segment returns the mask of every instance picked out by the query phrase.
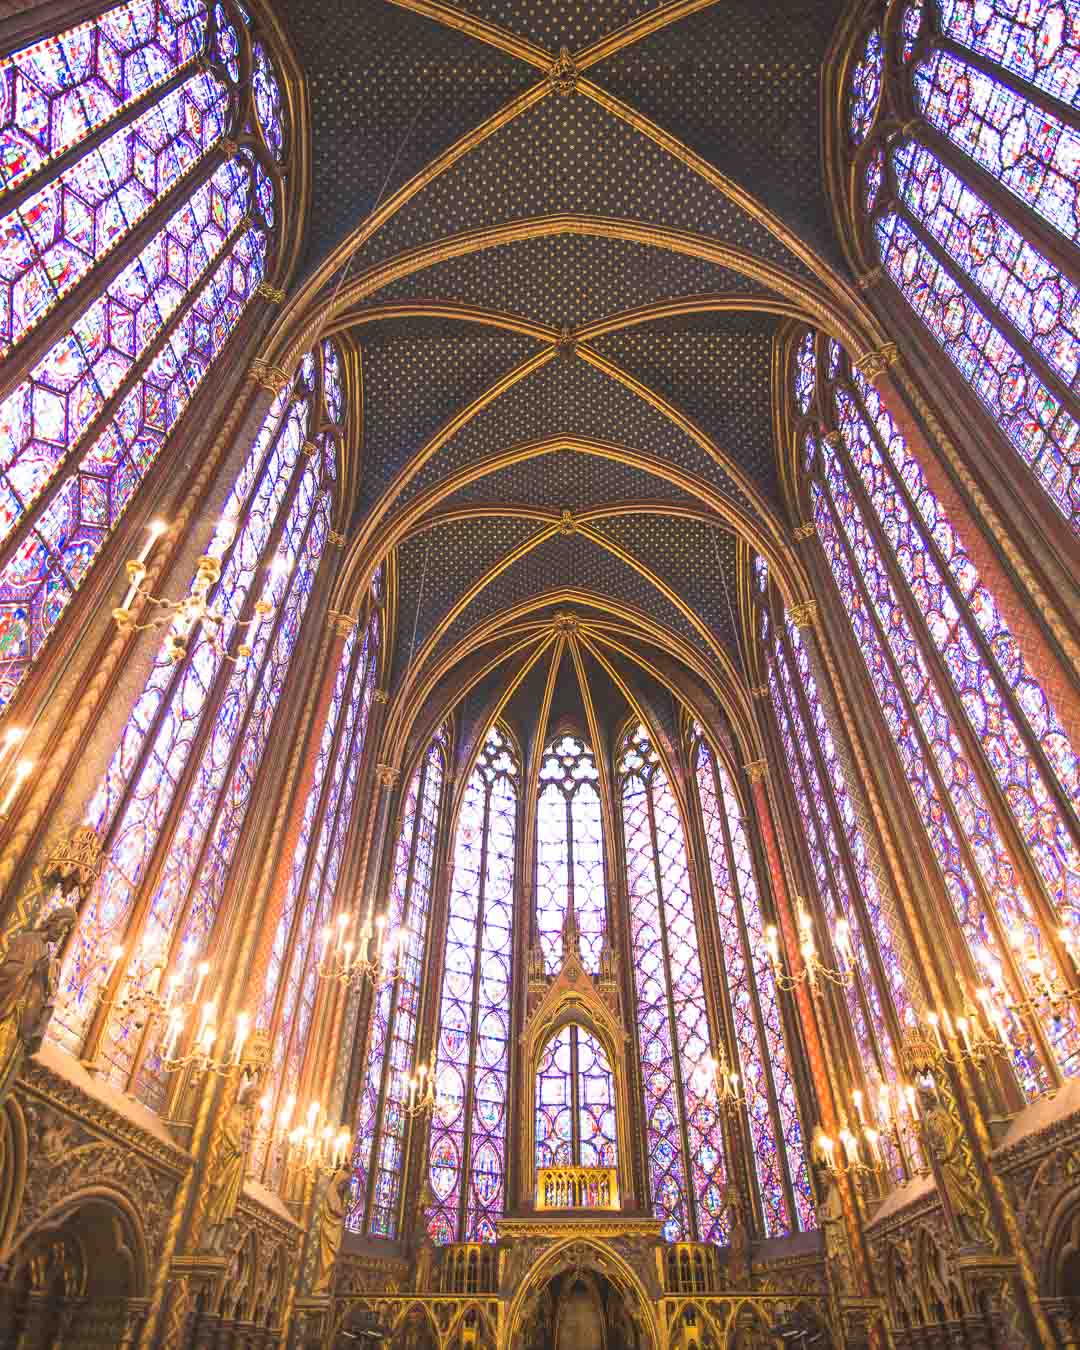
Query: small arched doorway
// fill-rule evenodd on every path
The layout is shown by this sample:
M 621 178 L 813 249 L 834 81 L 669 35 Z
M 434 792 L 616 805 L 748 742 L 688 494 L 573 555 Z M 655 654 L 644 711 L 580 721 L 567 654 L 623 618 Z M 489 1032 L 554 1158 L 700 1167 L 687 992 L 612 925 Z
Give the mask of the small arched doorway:
M 514 1336 L 515 1350 L 590 1350 L 644 1350 L 632 1313 L 622 1292 L 603 1274 L 595 1270 L 576 1268 L 557 1273 L 532 1297 Z

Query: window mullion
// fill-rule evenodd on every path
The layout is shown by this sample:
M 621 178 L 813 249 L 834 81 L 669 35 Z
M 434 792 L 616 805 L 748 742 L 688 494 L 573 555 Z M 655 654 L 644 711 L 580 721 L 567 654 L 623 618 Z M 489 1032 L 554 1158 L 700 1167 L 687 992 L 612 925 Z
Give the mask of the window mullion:
M 462 1179 L 459 1198 L 458 1233 L 460 1239 L 464 1239 L 473 1128 L 474 1084 L 478 1043 L 479 1000 L 483 941 L 487 862 L 490 844 L 490 827 L 491 801 L 494 784 L 484 774 L 485 796 L 482 826 L 474 958 L 473 985 L 471 1003 L 469 1060 L 467 1067 L 463 1105 L 464 1117 L 462 1159 Z
M 800 779 L 811 813 L 810 825 L 816 837 L 822 860 L 827 876 L 827 882 L 838 917 L 844 917 L 844 911 L 839 899 L 841 892 L 831 856 L 825 842 L 825 832 L 819 812 L 819 807 L 811 787 L 806 762 L 795 735 L 795 722 L 783 690 L 779 690 L 791 731 L 793 748 L 797 762 Z M 855 969 L 854 993 L 864 1022 L 878 1072 L 884 1077 L 883 1058 L 861 977 L 861 972 Z M 820 887 L 811 856 L 811 874 L 820 892 Z M 825 902 L 826 896 L 820 895 L 821 902 Z
M 1062 815 L 1076 846 L 1080 849 L 1080 820 L 1073 802 L 1062 789 L 1059 777 L 1046 755 L 1041 741 L 1035 734 L 982 628 L 971 613 L 970 606 L 960 589 L 932 530 L 926 525 L 903 476 L 898 470 L 878 431 L 873 417 L 868 414 L 858 388 L 852 392 L 892 484 L 912 520 L 917 523 L 921 544 L 930 554 L 946 589 L 961 618 L 953 626 L 954 631 L 963 628 L 977 646 L 982 657 L 994 674 L 997 688 L 1024 740 L 1027 753 L 1036 761 L 1047 789 Z M 911 591 L 905 580 L 905 589 Z
M 658 923 L 665 970 L 665 989 L 668 1007 L 669 1031 L 676 1089 L 680 1135 L 683 1157 L 683 1170 L 688 1236 L 695 1239 L 699 1231 L 697 1216 L 697 1198 L 694 1191 L 691 1153 L 685 1115 L 686 1106 L 685 1097 L 686 1086 L 678 1037 L 678 1023 L 674 1005 L 671 962 L 667 936 L 666 902 L 660 867 L 652 781 L 642 778 L 641 782 L 646 798 L 655 886 L 656 886 Z
M 777 674 L 777 690 L 790 726 L 793 748 L 797 757 L 809 808 L 812 813 L 822 855 L 830 874 L 838 918 L 847 918 L 840 902 L 841 891 L 823 842 L 824 830 L 820 822 L 820 804 L 811 788 L 804 758 L 795 729 L 800 723 L 806 731 L 806 741 L 825 799 L 825 805 L 840 854 L 842 867 L 849 897 L 862 937 L 862 946 L 871 966 L 872 977 L 885 1010 L 886 1030 L 891 1040 L 895 1058 L 902 1039 L 891 996 L 880 966 L 876 940 L 865 911 L 861 885 L 851 856 L 847 833 L 835 801 L 833 785 L 823 763 L 804 689 L 790 674 L 796 669 L 782 624 L 778 624 L 784 658 L 797 706 L 792 706 L 784 683 Z M 886 1058 L 873 1017 L 871 1004 L 864 987 L 864 972 L 853 962 L 856 991 L 874 1050 L 877 1072 L 887 1082 Z
M 328 775 L 320 794 L 319 804 L 312 822 L 301 878 L 297 890 L 297 904 L 285 946 L 269 1031 L 269 1040 L 272 1045 L 279 1033 L 288 970 L 300 935 L 305 897 L 309 886 L 320 833 L 326 817 L 329 793 L 335 765 L 340 752 L 354 681 L 357 677 L 359 663 L 364 653 L 364 643 L 361 638 L 355 642 L 348 674 L 344 683 L 341 703 L 327 761 Z M 329 836 L 331 843 L 337 827 L 343 793 L 339 793 Z M 313 728 L 310 752 L 318 757 L 321 729 Z M 318 899 L 313 913 L 317 916 L 325 885 L 325 871 L 320 880 Z M 284 1064 L 295 1035 L 295 1016 L 283 1058 Z M 304 812 L 306 802 L 295 802 L 294 809 Z M 301 973 L 301 982 L 310 962 L 310 952 Z M 349 749 L 354 744 L 356 730 L 354 726 Z
M 1033 862 L 1010 807 L 986 759 L 984 750 L 977 740 L 965 709 L 958 696 L 942 654 L 929 631 L 898 564 L 873 502 L 840 434 L 834 433 L 839 443 L 835 451 L 841 459 L 849 489 L 857 500 L 864 522 L 910 629 L 929 670 L 935 691 L 946 707 L 951 723 L 975 776 L 977 783 L 1008 849 L 1010 857 L 1044 929 L 1044 936 L 1067 983 L 1072 982 L 1072 971 L 1055 944 L 1059 920 L 1053 911 L 1047 884 Z
M 234 147 L 227 149 L 221 141 L 187 171 L 107 255 L 90 268 L 35 329 L 24 338 L 4 360 L 0 372 L 0 401 L 7 399 L 46 355 L 62 334 L 70 330 L 86 310 L 136 257 L 181 203 L 189 199 L 231 158 Z
M 391 1065 L 397 1008 L 401 981 L 394 980 L 392 987 L 388 1012 L 376 1117 L 372 1134 L 372 1152 L 368 1169 L 368 1183 L 363 1228 L 368 1231 L 378 1170 L 378 1161 L 384 1117 L 388 1079 L 392 1069 Z M 426 753 L 418 777 L 405 886 L 402 900 L 401 929 L 405 928 L 408 922 L 414 881 L 415 865 L 424 799 L 424 793 L 429 765 Z M 392 886 L 393 857 L 391 853 L 391 868 L 387 883 Z M 374 1000 L 369 1019 L 375 1012 Z M 405 803 L 408 799 L 408 787 L 406 787 Z
M 572 1022 L 569 1027 L 570 1037 L 571 1122 L 571 1165 L 581 1166 L 582 1162 L 579 1112 L 580 1108 L 578 1075 L 579 1065 L 578 1025 Z
M 764 1021 L 753 963 L 753 953 L 746 925 L 743 901 L 724 795 L 716 768 L 715 757 L 710 750 L 709 759 L 729 878 L 736 904 L 735 908 L 761 1060 L 767 1088 L 770 1117 L 790 1224 L 793 1233 L 800 1228 L 787 1150 L 787 1143 L 781 1120 Z M 755 1152 L 745 1106 L 739 1112 L 744 1138 L 749 1139 L 751 1158 Z M 755 1166 L 749 1169 L 760 1199 L 760 1183 Z M 754 860 L 751 854 L 747 860 L 748 866 L 754 867 Z M 738 1054 L 737 1039 L 732 1045 L 733 1053 Z M 762 1198 L 761 1207 L 764 1234 L 764 1203 Z
M 315 498 L 298 547 L 298 561 L 281 603 L 277 606 L 258 671 L 251 685 L 246 707 L 229 753 L 225 771 L 213 802 L 212 818 L 204 832 L 186 894 L 180 901 L 173 921 L 166 968 L 170 968 L 178 957 L 182 940 L 207 854 L 213 840 L 213 825 L 221 806 L 222 797 L 232 779 L 245 746 L 258 690 L 271 662 L 293 585 L 300 585 L 300 563 L 317 515 L 317 498 Z M 149 1048 L 153 1020 L 148 1020 L 142 1031 L 129 1073 L 127 1091 L 134 1092 L 142 1065 Z M 210 943 L 221 915 L 215 913 L 207 939 Z M 152 897 L 160 880 L 160 871 L 156 871 L 154 887 L 147 887 L 147 895 Z M 226 660 L 221 667 L 231 675 L 237 668 Z
M 1065 102 L 1039 87 L 1030 83 L 1017 73 L 999 65 L 990 58 L 966 46 L 946 34 L 934 32 L 931 37 L 930 45 L 948 53 L 960 61 L 1006 87 L 1044 112 L 1056 117 L 1067 126 L 1080 127 L 1080 120 L 1075 109 Z
M 1017 969 L 1012 948 L 1003 930 L 996 903 L 987 891 L 985 881 L 966 834 L 956 816 L 955 807 L 917 712 L 897 664 L 895 655 L 883 631 L 857 562 L 851 555 L 844 531 L 828 490 L 824 487 L 823 496 L 840 546 L 844 551 L 847 566 L 888 665 L 890 678 L 903 705 L 909 723 L 918 741 L 922 758 L 948 820 L 957 847 L 994 935 L 998 956 L 1014 992 L 1021 1000 L 1026 996 L 1024 983 Z M 1053 1081 L 1059 1084 L 1060 1074 L 1055 1056 L 1047 1041 L 1041 1022 L 1037 1017 L 1024 1017 L 1022 1022 L 1038 1049 L 1040 1058 Z M 964 933 L 964 945 L 971 957 L 970 945 Z M 916 800 L 916 809 L 921 820 L 923 816 Z
M 899 197 L 893 205 L 925 249 L 982 315 L 990 326 L 999 330 L 1010 344 L 1035 371 L 1039 378 L 1072 415 L 1076 420 L 1080 422 L 1080 399 L 1054 368 L 1017 328 L 1004 308 L 998 308 L 950 256 L 911 210 L 903 199 Z
M 1073 247 L 1068 240 L 1021 199 L 1001 186 L 989 172 L 967 155 L 936 127 L 920 114 L 916 139 L 923 143 L 993 210 L 1002 216 L 1021 236 L 1033 243 L 1074 286 L 1080 288 L 1080 266 Z

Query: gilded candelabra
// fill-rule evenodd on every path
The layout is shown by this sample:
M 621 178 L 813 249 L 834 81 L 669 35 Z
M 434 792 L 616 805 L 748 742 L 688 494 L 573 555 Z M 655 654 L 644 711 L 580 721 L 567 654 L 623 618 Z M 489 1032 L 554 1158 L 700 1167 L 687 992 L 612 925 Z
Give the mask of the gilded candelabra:
M 821 980 L 843 987 L 849 987 L 853 980 L 853 957 L 850 928 L 846 919 L 839 919 L 834 928 L 833 943 L 840 962 L 839 970 L 828 967 L 820 960 L 815 943 L 811 916 L 802 898 L 796 897 L 796 917 L 799 950 L 804 968 L 795 976 L 784 971 L 781 960 L 779 934 L 774 924 L 765 928 L 766 950 L 778 988 L 787 992 L 806 982 L 814 993 L 819 993 Z
M 383 914 L 373 918 L 369 910 L 361 927 L 357 942 L 347 937 L 354 916 L 348 913 L 339 914 L 336 925 L 328 925 L 322 932 L 317 971 L 319 977 L 348 985 L 357 985 L 367 980 L 376 989 L 398 977 L 402 952 L 408 934 L 404 929 L 387 932 L 387 919 Z

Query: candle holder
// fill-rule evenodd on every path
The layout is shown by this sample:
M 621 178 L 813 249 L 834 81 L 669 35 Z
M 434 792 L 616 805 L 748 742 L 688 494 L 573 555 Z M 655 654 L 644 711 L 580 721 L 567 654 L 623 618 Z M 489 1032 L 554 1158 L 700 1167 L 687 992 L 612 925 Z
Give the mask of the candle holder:
M 1080 1002 L 1080 988 L 1069 988 L 1039 948 L 1035 940 L 1018 929 L 1010 933 L 1010 943 L 1016 954 L 1016 961 L 1025 974 L 1025 982 L 1030 992 L 1027 998 L 1017 998 L 1008 988 L 1000 962 L 984 948 L 979 950 L 978 959 L 990 977 L 990 987 L 975 991 L 986 1014 L 991 1019 L 995 1009 L 1002 1024 L 1001 1012 L 1015 1016 L 1054 1017 Z M 1080 938 L 1068 925 L 1057 929 L 1057 937 L 1075 971 L 1080 969 Z M 1007 1035 L 995 1024 L 995 1028 L 1007 1042 Z
M 251 656 L 258 627 L 273 611 L 273 605 L 261 598 L 256 601 L 252 619 L 231 621 L 234 629 L 248 630 L 247 640 L 238 644 L 235 656 L 228 651 L 221 635 L 228 616 L 209 602 L 209 591 L 220 580 L 222 560 L 218 554 L 208 553 L 198 558 L 195 577 L 187 595 L 176 601 L 154 595 L 143 587 L 147 572 L 147 560 L 157 540 L 167 529 L 165 522 L 153 521 L 148 527 L 148 539 L 139 555 L 124 564 L 130 586 L 122 604 L 112 611 L 112 616 L 122 634 L 169 626 L 171 630 L 166 640 L 166 654 L 171 661 L 179 662 L 186 656 L 189 640 L 196 626 L 201 624 L 217 654 L 233 663 Z M 224 552 L 233 539 L 237 522 L 225 516 L 218 527 L 212 545 Z M 138 596 L 157 612 L 144 623 L 137 623 L 131 608 Z M 269 569 L 271 580 L 281 575 L 286 564 L 276 559 Z
M 402 1107 L 404 1114 L 411 1119 L 416 1119 L 433 1114 L 441 1106 L 435 1088 L 435 1061 L 433 1056 L 430 1065 L 422 1064 L 407 1081 L 406 1100 Z
M 108 1019 L 117 1021 L 126 1033 L 140 1031 L 154 1019 L 186 1012 L 198 1002 L 210 969 L 210 962 L 202 961 L 190 970 L 187 958 L 183 957 L 176 972 L 165 978 L 166 955 L 149 937 L 132 954 L 113 998 L 107 998 L 106 992 L 119 965 L 124 960 L 125 950 L 121 944 L 111 947 L 99 998 Z
M 719 1059 L 708 1057 L 702 1062 L 697 1072 L 700 1094 L 704 1100 L 717 1105 L 724 1113 L 735 1114 L 745 1106 L 745 1097 L 741 1090 L 741 1078 L 729 1065 L 725 1046 L 721 1046 Z
M 838 1137 L 841 1153 L 837 1148 L 837 1143 L 819 1126 L 814 1137 L 814 1155 L 824 1167 L 827 1173 L 833 1177 L 850 1176 L 866 1176 L 882 1173 L 886 1168 L 881 1146 L 881 1135 L 874 1127 L 867 1125 L 862 1127 L 858 1136 L 845 1127 L 839 1130 Z
M 966 1062 L 975 1067 L 981 1067 L 994 1055 L 1008 1055 L 1010 1051 L 1009 1036 L 1004 1018 L 994 1004 L 988 990 L 975 990 L 975 1002 L 967 1000 L 963 1014 L 951 1017 L 947 1009 L 927 1012 L 925 1019 L 930 1032 L 922 1038 L 938 1060 L 956 1066 Z M 951 1048 L 950 1040 L 957 1043 L 958 1049 Z M 943 1028 L 949 1035 L 949 1041 L 942 1034 Z
M 791 991 L 806 982 L 813 993 L 818 994 L 822 980 L 846 989 L 854 980 L 853 954 L 850 927 L 846 919 L 839 919 L 835 926 L 833 936 L 834 946 L 841 963 L 839 969 L 832 969 L 824 965 L 818 955 L 814 939 L 812 919 L 801 897 L 796 898 L 796 917 L 800 953 L 803 963 L 803 970 L 798 975 L 789 975 L 781 964 L 779 934 L 774 924 L 765 928 L 766 950 L 777 986 L 783 991 Z
M 329 925 L 322 931 L 320 954 L 316 969 L 320 978 L 339 982 L 344 985 L 355 986 L 365 981 L 377 989 L 399 977 L 402 951 L 407 940 L 407 932 L 403 929 L 389 931 L 386 915 L 378 915 L 373 921 L 370 912 L 365 919 L 356 942 L 346 937 L 354 917 L 349 913 L 339 914 L 336 925 Z
M 178 1053 L 185 1028 L 187 1007 L 175 1007 L 171 1009 L 161 1050 L 161 1064 L 167 1073 L 190 1067 L 198 1075 L 211 1073 L 221 1077 L 233 1077 L 243 1066 L 243 1051 L 251 1029 L 250 1013 L 242 1012 L 236 1015 L 231 1045 L 225 1055 L 217 1056 L 214 1052 L 221 1032 L 217 1022 L 217 1001 L 216 997 L 204 1003 L 198 1025 L 188 1053 Z
M 342 1124 L 337 1129 L 325 1119 L 321 1105 L 315 1100 L 306 1107 L 300 1124 L 292 1124 L 297 1099 L 291 1095 L 283 1107 L 273 1128 L 269 1132 L 271 1144 L 281 1147 L 285 1152 L 285 1168 L 295 1174 L 302 1173 L 311 1178 L 336 1171 L 347 1163 L 351 1150 L 352 1136 L 347 1126 Z

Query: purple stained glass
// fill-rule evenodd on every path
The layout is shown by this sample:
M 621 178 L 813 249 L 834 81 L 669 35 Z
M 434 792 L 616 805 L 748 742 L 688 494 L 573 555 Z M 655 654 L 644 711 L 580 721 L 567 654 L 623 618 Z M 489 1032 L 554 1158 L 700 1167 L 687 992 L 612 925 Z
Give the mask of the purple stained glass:
M 940 866 L 962 930 L 977 957 L 986 952 L 985 961 L 1000 961 L 998 942 L 963 854 L 953 817 L 943 801 L 879 637 L 875 617 L 894 652 L 898 670 L 968 846 L 1006 931 L 1019 930 L 1041 947 L 1042 940 L 991 815 L 963 755 L 937 689 L 929 675 L 922 651 L 909 629 L 881 561 L 872 544 L 836 453 L 825 442 L 822 447 L 828 496 L 816 483 L 812 488 L 817 528 L 858 642 Z M 1023 1025 L 1013 1018 L 1014 1062 L 1024 1091 L 1032 1096 L 1046 1087 L 1045 1072 Z M 829 508 L 829 497 L 868 592 L 872 609 L 868 613 Z M 1071 1038 L 1071 1017 L 1062 1023 L 1067 1041 Z
M 423 970 L 446 750 L 443 732 L 438 733 L 415 771 L 407 790 L 386 912 L 388 929 L 403 932 L 398 979 L 383 985 L 376 998 L 356 1136 L 352 1198 L 346 1224 L 356 1232 L 365 1222 L 369 1234 L 393 1239 L 398 1233 L 398 1207 L 407 1121 L 405 1112 L 408 1078 L 414 1072 L 421 978 Z
M 936 49 L 913 70 L 913 83 L 917 107 L 932 125 L 1011 193 L 1071 241 L 1080 240 L 1077 163 L 1080 159 L 1080 129 L 1067 125 L 983 71 L 975 69 L 947 51 Z
M 1080 28 L 1072 0 L 939 0 L 939 23 L 944 34 L 1049 93 L 1062 102 L 1080 108 Z
M 428 1213 L 429 1230 L 436 1241 L 493 1241 L 494 1225 L 504 1206 L 506 1104 L 509 1093 L 510 1004 L 514 870 L 518 768 L 510 740 L 497 726 L 489 731 L 467 784 L 457 823 L 440 1010 L 436 1071 L 439 1106 L 430 1128 L 429 1175 L 436 1203 Z
M 1080 531 L 1080 426 L 1064 403 L 1038 377 L 1027 362 L 969 298 L 952 275 L 931 254 L 902 215 L 889 215 L 878 221 L 876 227 L 883 263 L 892 279 L 979 398 L 1047 494 L 1076 531 Z M 1039 314 L 1049 316 L 1052 311 L 1042 308 Z
M 857 145 L 864 141 L 872 125 L 880 98 L 882 83 L 883 49 L 881 34 L 876 28 L 867 34 L 862 51 L 850 77 L 848 100 L 848 127 L 852 142 Z
M 18 185 L 190 63 L 204 45 L 207 15 L 203 0 L 134 0 L 106 11 L 102 16 L 18 51 L 0 62 L 0 186 L 7 191 Z
M 99 437 L 63 480 L 0 575 L 0 630 L 15 623 L 23 635 L 0 672 L 0 703 L 7 703 L 91 565 L 110 530 L 120 518 L 212 364 L 224 349 L 264 271 L 267 239 L 260 229 L 244 231 L 186 310 L 158 355 L 136 380 Z M 10 490 L 0 497 L 0 514 L 18 511 Z
M 93 269 L 220 139 L 226 130 L 228 91 L 209 73 L 197 72 L 126 126 L 121 128 L 0 219 L 0 354 L 5 354 L 35 327 L 53 306 Z
M 537 1169 L 564 1166 L 616 1168 L 618 1161 L 614 1078 L 606 1051 L 597 1037 L 578 1023 L 571 1023 L 559 1029 L 542 1050 L 535 1085 L 535 1165 Z
M 275 159 L 282 161 L 285 155 L 286 123 L 280 87 L 269 56 L 262 44 L 257 42 L 254 47 L 254 59 L 253 86 L 256 110 L 263 136 Z
M 50 1037 L 77 1054 L 104 977 L 109 947 L 123 936 L 136 892 L 142 882 L 203 719 L 222 660 L 218 648 L 199 632 L 185 660 L 178 667 L 163 650 L 122 732 L 120 743 L 88 809 L 88 817 L 101 835 L 111 831 L 113 841 L 100 878 L 82 918 L 62 969 L 56 1013 L 50 1026 Z M 210 599 L 225 616 L 221 641 L 231 648 L 238 640 L 236 623 L 245 616 L 276 520 L 288 501 L 306 429 L 307 407 L 303 402 L 287 407 L 287 390 L 274 403 L 235 482 L 208 552 L 224 559 L 221 578 Z M 205 751 L 208 757 L 215 755 L 215 742 L 236 717 L 239 691 L 231 680 L 215 710 L 215 733 Z M 243 521 L 230 548 L 229 541 L 238 521 Z M 273 581 L 275 596 L 282 580 Z
M 713 1057 L 689 878 L 686 840 L 677 804 L 656 751 L 644 727 L 638 725 L 625 745 L 619 761 L 637 1006 L 637 1025 L 648 1134 L 651 1192 L 654 1214 L 664 1221 L 664 1235 L 669 1241 L 690 1238 L 720 1243 L 727 1240 L 725 1202 L 726 1170 L 718 1105 L 708 1082 L 707 1062 Z M 684 1156 L 679 1121 L 686 1129 L 689 1157 Z M 692 1191 L 697 1218 L 695 1233 L 687 1191 Z
M 783 1186 L 783 1166 L 771 1113 L 770 1094 L 771 1074 L 759 1035 L 757 994 L 740 921 L 740 906 L 724 834 L 723 803 L 718 793 L 712 753 L 702 740 L 697 748 L 695 771 L 717 917 L 724 974 L 738 1048 L 732 1067 L 740 1076 L 753 1143 L 753 1154 L 767 1237 L 777 1236 L 794 1231 Z M 777 1019 L 777 1038 L 783 1052 L 783 1041 L 779 1026 L 779 1008 L 773 995 L 771 1008 Z M 779 1067 L 786 1073 L 786 1064 L 782 1054 Z
M 804 334 L 797 347 L 794 358 L 794 382 L 796 402 L 800 412 L 807 413 L 814 396 L 816 381 L 816 372 L 815 334 L 813 330 L 808 330 Z
M 545 752 L 540 769 L 537 811 L 537 872 L 536 923 L 548 973 L 553 974 L 563 961 L 562 930 L 571 887 L 580 935 L 580 952 L 586 971 L 597 972 L 606 923 L 606 902 L 603 863 L 602 814 L 599 793 L 599 774 L 591 749 L 577 738 L 565 734 L 551 743 Z
M 575 1027 L 568 1025 L 561 1028 L 547 1043 L 541 1052 L 535 1084 L 535 1165 L 537 1169 L 573 1165 L 575 1161 L 573 1105 L 574 1080 L 572 1038 Z

